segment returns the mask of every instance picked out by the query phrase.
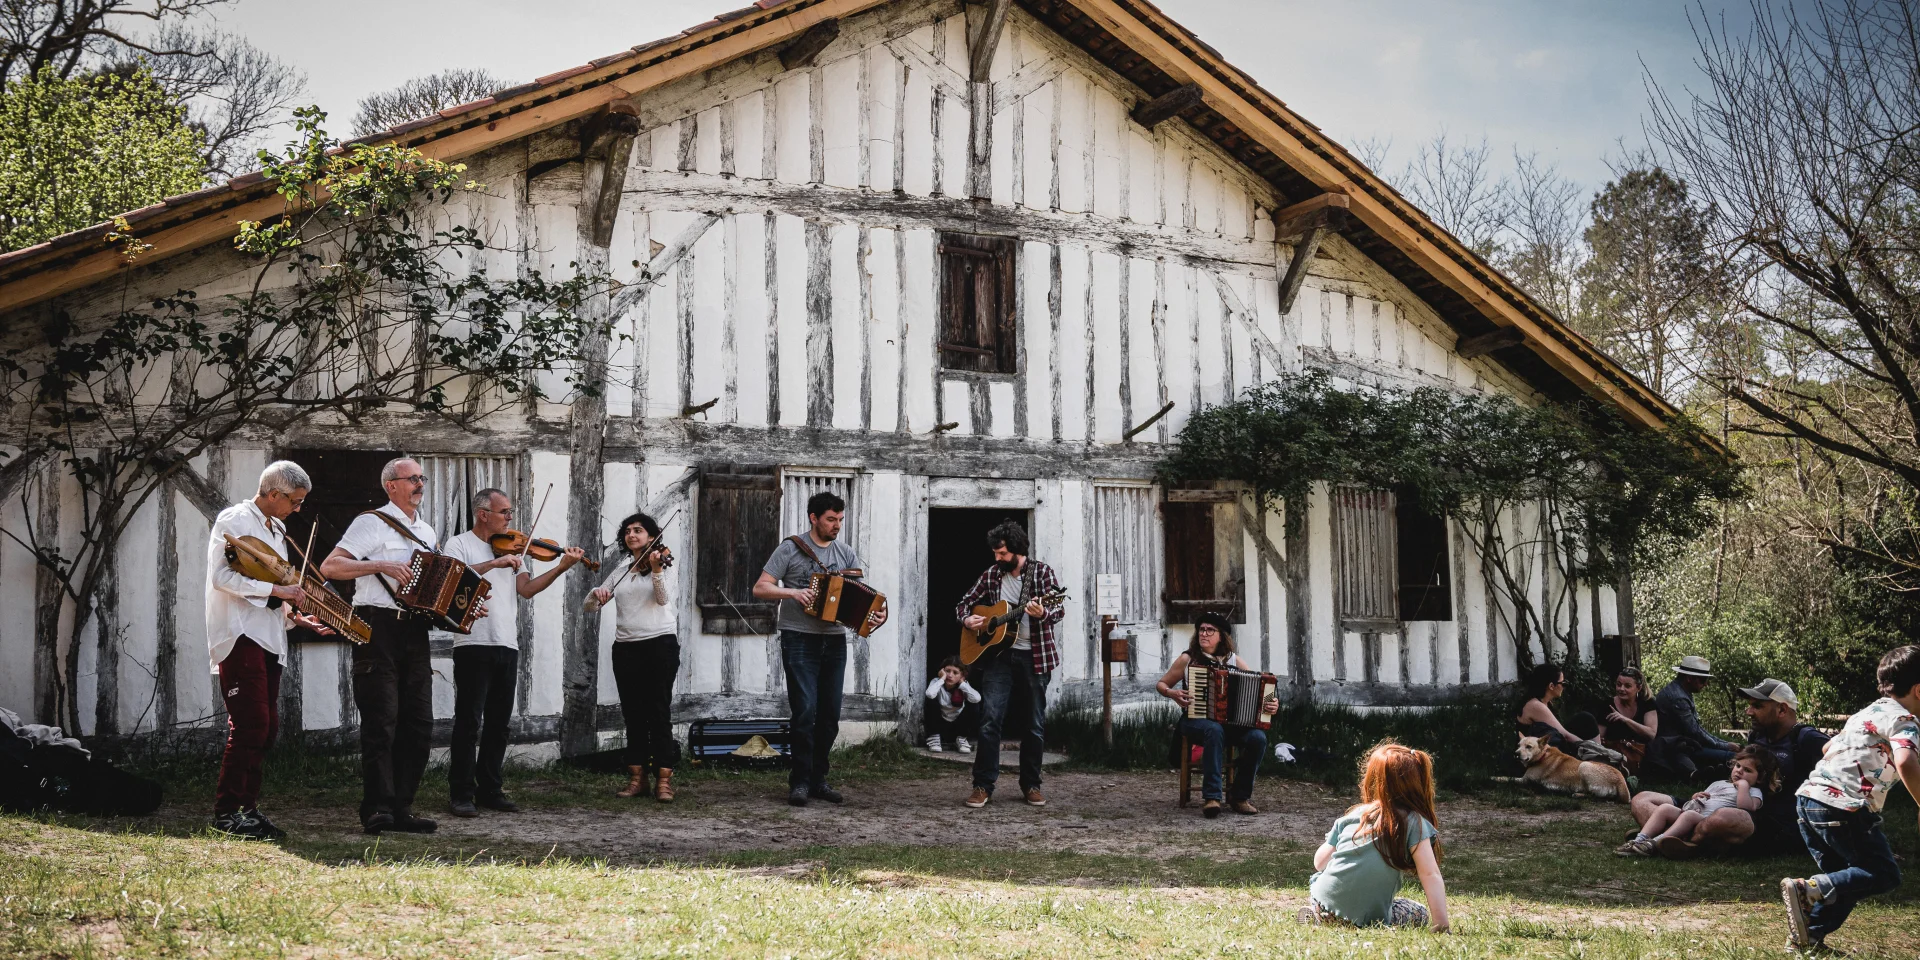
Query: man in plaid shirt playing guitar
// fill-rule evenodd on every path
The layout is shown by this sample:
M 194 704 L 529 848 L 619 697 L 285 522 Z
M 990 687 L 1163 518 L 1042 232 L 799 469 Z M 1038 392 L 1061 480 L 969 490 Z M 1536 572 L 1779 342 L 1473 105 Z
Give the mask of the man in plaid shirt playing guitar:
M 986 537 L 996 559 L 956 607 L 956 617 L 968 630 L 979 631 L 988 626 L 988 618 L 972 613 L 975 607 L 1002 601 L 1023 606 L 1025 614 L 1007 628 L 1012 640 L 986 652 L 976 665 L 983 712 L 973 770 L 973 789 L 965 804 L 971 808 L 982 808 L 990 801 L 998 776 L 1003 725 L 1011 696 L 1022 696 L 1030 703 L 1031 727 L 1021 739 L 1019 783 L 1027 804 L 1040 807 L 1047 803 L 1040 789 L 1047 685 L 1061 659 L 1053 632 L 1065 614 L 1062 605 L 1045 606 L 1039 598 L 1060 592 L 1060 583 L 1051 567 L 1027 556 L 1031 543 L 1023 526 L 1009 520 L 991 529 Z

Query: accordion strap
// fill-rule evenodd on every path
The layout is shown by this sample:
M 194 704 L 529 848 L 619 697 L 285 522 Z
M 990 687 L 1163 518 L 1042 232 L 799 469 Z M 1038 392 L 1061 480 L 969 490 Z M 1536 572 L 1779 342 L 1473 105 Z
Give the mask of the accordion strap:
M 802 536 L 796 534 L 786 538 L 801 552 L 824 572 L 831 574 L 835 572 L 828 568 L 806 542 Z
M 440 553 L 436 548 L 422 540 L 409 529 L 394 518 L 377 509 L 364 511 L 360 516 L 373 516 L 384 522 L 405 537 L 435 554 Z M 388 586 L 382 576 L 375 574 L 374 579 L 397 605 L 401 604 L 392 587 Z
M 372 516 L 381 520 L 408 539 L 419 545 L 428 551 L 436 554 L 440 552 L 437 548 L 421 539 L 407 527 L 391 516 L 379 510 L 375 509 L 362 512 L 361 516 Z

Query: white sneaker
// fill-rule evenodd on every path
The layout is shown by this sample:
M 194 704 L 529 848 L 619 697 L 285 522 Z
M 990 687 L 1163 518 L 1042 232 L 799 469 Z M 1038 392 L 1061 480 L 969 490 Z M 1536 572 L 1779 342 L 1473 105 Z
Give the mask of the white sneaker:
M 942 739 L 938 734 L 927 738 L 924 745 L 928 751 L 937 753 L 944 752 Z
M 957 738 L 957 751 L 963 754 L 969 754 L 973 752 L 973 747 L 969 740 L 963 737 Z

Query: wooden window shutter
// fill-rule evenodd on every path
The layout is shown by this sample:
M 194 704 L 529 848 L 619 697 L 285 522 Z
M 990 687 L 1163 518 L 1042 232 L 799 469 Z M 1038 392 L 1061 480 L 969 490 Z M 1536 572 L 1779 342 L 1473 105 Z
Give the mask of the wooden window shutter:
M 1428 513 L 1412 495 L 1397 496 L 1396 513 L 1399 593 L 1398 600 L 1399 618 L 1403 621 L 1440 621 L 1452 619 L 1451 582 L 1446 517 Z
M 704 632 L 719 634 L 760 634 L 772 631 L 775 604 L 753 599 L 752 587 L 779 540 L 779 488 L 772 469 L 714 468 L 701 475 L 698 501 L 697 568 L 698 586 L 695 598 L 702 615 Z
M 1219 555 L 1220 511 L 1233 503 L 1234 494 L 1227 490 L 1167 490 L 1167 502 L 1160 505 L 1163 529 L 1166 623 L 1191 623 L 1197 615 L 1206 612 L 1224 613 L 1233 623 L 1243 621 L 1239 582 L 1223 582 L 1222 573 L 1233 574 L 1221 568 L 1230 559 Z M 1238 524 L 1231 525 L 1237 535 Z
M 1340 486 L 1332 490 L 1335 561 L 1335 591 L 1338 616 L 1345 629 L 1363 631 L 1397 630 L 1400 624 L 1397 598 L 1398 572 L 1395 496 L 1389 491 Z
M 1014 238 L 945 233 L 940 235 L 941 293 L 941 324 L 939 349 L 943 368 L 994 373 L 1015 373 L 1018 365 L 1017 306 L 1015 302 L 1015 257 L 1018 245 Z

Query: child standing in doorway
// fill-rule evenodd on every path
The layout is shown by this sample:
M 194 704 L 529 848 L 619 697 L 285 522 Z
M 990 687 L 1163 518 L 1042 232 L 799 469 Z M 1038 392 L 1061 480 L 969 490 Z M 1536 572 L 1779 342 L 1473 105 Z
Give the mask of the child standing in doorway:
M 1314 923 L 1342 923 L 1357 926 L 1430 926 L 1438 933 L 1450 929 L 1444 881 L 1440 873 L 1435 819 L 1432 759 L 1428 753 L 1388 741 L 1375 746 L 1364 761 L 1360 803 L 1336 821 L 1313 860 L 1317 871 L 1310 880 L 1310 906 L 1302 910 L 1301 920 Z M 1396 896 L 1404 874 L 1418 876 L 1428 905 Z
M 931 680 L 926 690 L 927 706 L 925 724 L 927 736 L 924 744 L 929 751 L 942 752 L 949 746 L 964 754 L 973 752 L 969 737 L 978 729 L 981 694 L 967 682 L 965 668 L 958 656 L 944 660 L 936 676 Z

